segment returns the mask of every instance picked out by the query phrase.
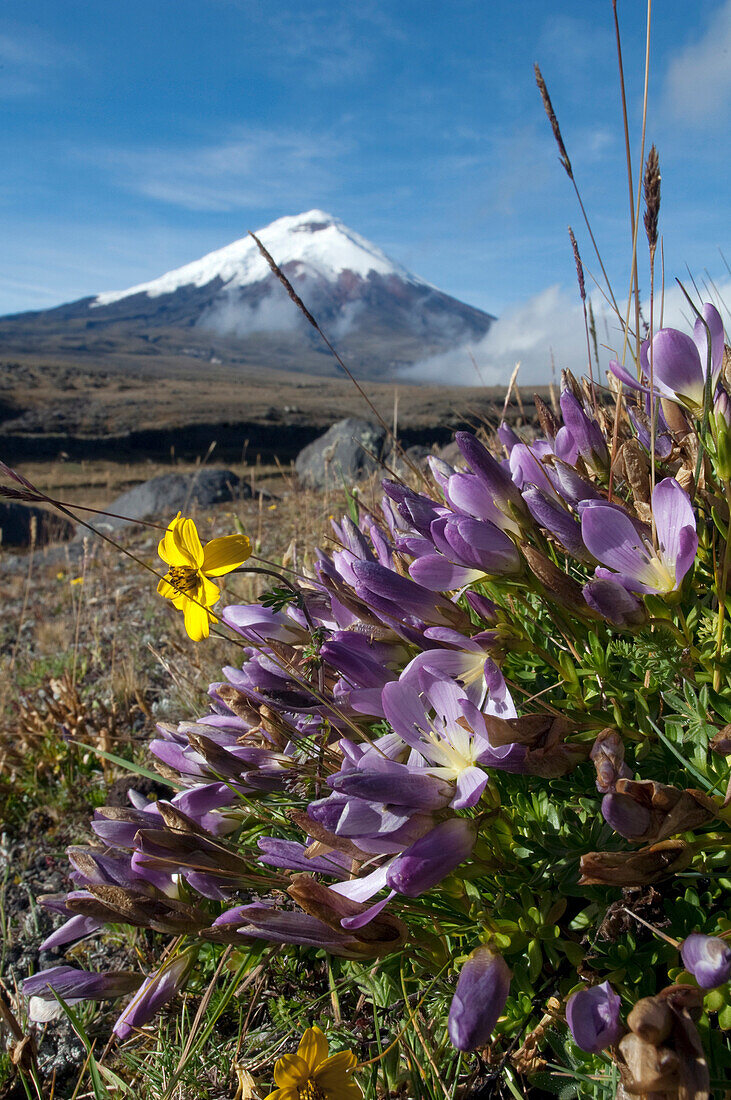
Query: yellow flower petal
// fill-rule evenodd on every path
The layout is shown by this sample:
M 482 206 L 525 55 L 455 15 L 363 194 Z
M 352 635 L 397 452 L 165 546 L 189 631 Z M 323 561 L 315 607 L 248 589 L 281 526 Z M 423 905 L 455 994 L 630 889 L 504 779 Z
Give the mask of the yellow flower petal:
M 363 1094 L 361 1087 L 356 1081 L 352 1081 L 343 1089 L 342 1100 L 362 1100 Z
M 363 1093 L 360 1087 L 354 1080 L 346 1084 L 339 1083 L 334 1091 L 329 1086 L 325 1089 L 327 1100 L 362 1100 Z
M 182 553 L 187 554 L 191 564 L 199 568 L 203 562 L 203 548 L 194 521 L 190 519 L 184 519 L 179 523 L 174 532 L 175 541 Z
M 318 1084 L 324 1089 L 332 1090 L 350 1083 L 348 1079 L 350 1074 L 357 1064 L 357 1059 L 353 1051 L 342 1051 L 330 1057 L 320 1065 L 313 1075 Z
M 157 591 L 160 596 L 170 599 L 174 598 L 176 594 L 176 591 L 170 583 L 165 579 L 161 579 L 157 587 Z
M 208 612 L 190 599 L 185 598 L 184 613 L 184 623 L 186 631 L 191 639 L 195 641 L 199 641 L 209 636 L 209 623 L 210 621 Z
M 299 1100 L 298 1090 L 294 1087 L 279 1088 L 267 1095 L 263 1100 Z
M 206 576 L 201 576 L 201 582 L 195 595 L 197 599 L 208 607 L 212 607 L 218 600 L 220 596 L 220 589 L 211 581 Z
M 312 1072 L 328 1059 L 328 1041 L 320 1028 L 315 1026 L 306 1030 L 303 1035 L 298 1048 L 298 1054 L 308 1065 Z
M 251 556 L 251 544 L 248 537 L 238 534 L 234 534 L 212 540 L 205 545 L 202 567 L 202 571 L 209 576 L 220 576 L 233 570 L 245 562 Z
M 175 533 L 181 522 L 181 513 L 179 512 L 175 518 L 169 524 L 165 534 L 158 544 L 158 554 L 168 565 L 180 565 L 189 564 L 186 557 L 182 557 L 175 537 Z
M 275 1082 L 280 1088 L 291 1088 L 306 1083 L 310 1075 L 307 1063 L 298 1054 L 286 1054 L 276 1062 L 274 1074 Z

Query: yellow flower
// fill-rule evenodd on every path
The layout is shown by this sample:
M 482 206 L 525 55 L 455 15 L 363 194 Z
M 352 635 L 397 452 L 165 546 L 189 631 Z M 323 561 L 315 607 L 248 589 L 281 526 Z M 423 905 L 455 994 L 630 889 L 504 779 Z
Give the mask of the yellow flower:
M 249 538 L 237 534 L 214 539 L 203 547 L 193 520 L 183 518 L 179 512 L 169 525 L 158 547 L 158 554 L 169 567 L 166 577 L 160 580 L 157 591 L 162 596 L 171 600 L 176 608 L 184 612 L 185 630 L 195 642 L 208 637 L 210 622 L 218 621 L 209 609 L 219 600 L 220 590 L 210 579 L 227 573 L 239 567 L 252 554 Z
M 328 1057 L 328 1042 L 323 1032 L 316 1026 L 305 1031 L 300 1042 L 297 1054 L 285 1055 L 277 1061 L 274 1072 L 275 1082 L 278 1088 L 267 1096 L 264 1100 L 362 1100 L 363 1095 L 360 1087 L 351 1077 L 358 1061 L 352 1051 L 343 1051 Z

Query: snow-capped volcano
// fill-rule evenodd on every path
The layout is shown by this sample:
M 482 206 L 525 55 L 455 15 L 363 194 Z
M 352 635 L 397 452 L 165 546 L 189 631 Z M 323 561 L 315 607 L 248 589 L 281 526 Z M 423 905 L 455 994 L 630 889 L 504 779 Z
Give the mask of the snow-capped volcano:
M 47 311 L 4 319 L 3 336 L 13 344 L 15 335 L 47 352 L 75 342 L 74 349 L 97 356 L 113 345 L 135 355 L 175 355 L 324 374 L 337 373 L 331 358 L 263 258 L 254 240 L 248 235 L 189 264 L 122 291 L 107 292 Z M 376 246 L 327 213 L 315 209 L 299 215 L 279 218 L 256 234 L 351 367 L 365 377 L 391 378 L 421 359 L 483 338 L 494 318 L 451 297 L 390 259 Z
M 302 270 L 330 281 L 346 272 L 365 278 L 372 272 L 380 276 L 394 276 L 408 283 L 425 286 L 429 285 L 388 258 L 381 250 L 331 215 L 319 210 L 313 210 L 296 216 L 281 217 L 256 234 L 280 267 L 298 265 Z M 186 286 L 203 287 L 220 278 L 225 290 L 253 285 L 269 278 L 272 272 L 252 238 L 247 236 L 154 280 L 121 291 L 101 293 L 94 301 L 95 306 L 107 305 L 140 293 L 153 297 L 172 293 Z

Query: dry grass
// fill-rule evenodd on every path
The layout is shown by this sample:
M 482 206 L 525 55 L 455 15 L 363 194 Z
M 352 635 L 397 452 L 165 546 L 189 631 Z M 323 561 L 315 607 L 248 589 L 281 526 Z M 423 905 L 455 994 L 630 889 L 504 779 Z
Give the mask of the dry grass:
M 0 597 L 5 611 L 0 627 L 0 821 L 20 824 L 29 807 L 45 800 L 75 754 L 71 740 L 118 755 L 142 757 L 156 720 L 178 720 L 205 713 L 207 685 L 220 678 L 220 667 L 234 659 L 229 639 L 212 636 L 206 644 L 195 644 L 186 636 L 180 615 L 156 594 L 154 577 L 120 550 L 90 536 L 83 545 L 0 557 Z M 192 512 L 204 541 L 235 530 L 237 524 L 250 535 L 256 553 L 270 561 L 279 562 L 285 554 L 296 569 L 308 567 L 312 549 L 328 537 L 330 515 L 341 515 L 347 504 L 341 489 L 320 493 L 301 490 L 286 469 L 259 465 L 233 467 L 255 489 L 266 488 L 272 497 L 243 499 Z M 158 463 L 36 463 L 23 464 L 20 471 L 42 490 L 72 503 L 101 507 L 133 485 L 174 468 Z M 122 547 L 152 567 L 160 568 L 156 550 L 160 532 L 154 527 L 135 526 L 118 535 Z M 222 603 L 250 602 L 271 583 L 265 577 L 241 574 L 226 579 Z M 99 784 L 100 764 L 86 755 L 91 782 Z M 363 489 L 365 500 L 374 500 L 379 491 L 376 481 Z M 194 464 L 174 465 L 177 472 L 194 470 Z M 105 765 L 106 780 L 120 773 Z M 160 516 L 162 526 L 170 517 Z

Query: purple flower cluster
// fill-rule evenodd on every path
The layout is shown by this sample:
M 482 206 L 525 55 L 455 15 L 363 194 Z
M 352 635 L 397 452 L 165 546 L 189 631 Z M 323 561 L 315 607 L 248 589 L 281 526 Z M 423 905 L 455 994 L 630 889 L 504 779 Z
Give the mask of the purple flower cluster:
M 463 467 L 435 459 L 419 490 L 387 480 L 379 510 L 334 524 L 337 549 L 318 553 L 313 573 L 300 580 L 300 598 L 277 610 L 259 604 L 227 607 L 220 616 L 239 641 L 240 664 L 223 668 L 223 680 L 210 687 L 211 712 L 195 721 L 160 725 L 150 750 L 176 793 L 153 804 L 131 791 L 129 808 L 103 807 L 94 816 L 95 844 L 70 850 L 73 889 L 42 902 L 67 920 L 44 944 L 58 949 L 111 923 L 126 923 L 167 933 L 230 943 L 256 939 L 318 947 L 352 958 L 376 957 L 405 942 L 407 930 L 396 915 L 384 911 L 394 899 L 419 897 L 475 857 L 481 810 L 497 771 L 549 776 L 563 774 L 589 755 L 587 739 L 573 741 L 570 725 L 540 711 L 519 717 L 500 665 L 519 634 L 508 608 L 489 599 L 484 584 L 518 584 L 593 625 L 634 629 L 646 621 L 643 597 L 676 593 L 697 557 L 698 539 L 691 500 L 673 475 L 659 480 L 643 513 L 627 490 L 609 497 L 609 456 L 602 416 L 568 375 L 559 401 L 563 422 L 547 419 L 546 437 L 525 443 L 506 427 L 499 432 L 507 456 L 500 461 L 471 433 L 457 433 Z M 503 960 L 484 947 L 473 954 L 462 972 L 449 1022 L 454 1045 L 465 1051 L 486 1041 L 506 1000 L 510 975 Z M 658 333 L 652 346 L 655 385 L 662 396 L 696 402 L 704 362 L 698 326 L 691 347 Z M 196 950 L 187 947 L 146 978 L 115 1029 L 121 1038 L 143 1023 L 186 981 Z M 27 980 L 25 992 L 36 998 L 53 989 L 66 999 L 118 995 L 131 989 L 129 977 L 89 975 L 60 967 Z M 587 1050 L 617 1039 L 616 1002 L 602 986 L 574 1001 Z M 238 840 L 253 800 L 287 802 L 298 838 L 261 835 L 248 849 Z M 620 739 L 603 731 L 593 750 L 599 790 L 616 803 L 616 782 L 627 782 Z M 708 307 L 705 314 L 714 342 L 709 360 L 717 380 L 717 324 Z

